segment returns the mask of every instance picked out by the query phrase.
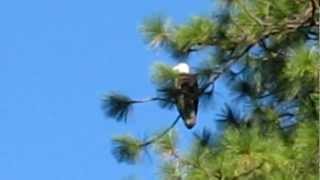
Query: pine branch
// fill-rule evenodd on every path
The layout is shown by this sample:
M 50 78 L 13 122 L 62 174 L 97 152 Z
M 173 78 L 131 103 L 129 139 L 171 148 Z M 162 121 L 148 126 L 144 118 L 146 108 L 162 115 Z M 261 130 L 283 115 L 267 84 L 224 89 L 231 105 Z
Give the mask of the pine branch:
M 279 118 L 288 117 L 293 117 L 296 115 L 292 113 L 281 113 L 283 114 L 279 114 Z
M 236 55 L 233 55 L 233 54 L 235 51 L 235 49 L 231 51 L 230 55 L 229 55 L 228 61 L 220 67 L 217 71 L 213 72 L 208 81 L 208 82 L 201 87 L 201 94 L 211 85 L 224 73 L 235 63 L 243 56 L 250 51 L 250 50 L 254 45 L 255 44 L 250 44 L 252 45 L 249 45 L 240 53 Z
M 258 17 L 257 19 L 257 16 L 251 13 L 248 9 L 242 2 L 241 0 L 237 0 L 238 5 L 239 3 L 240 8 L 242 8 L 247 15 L 254 21 L 258 24 L 258 25 L 263 26 L 265 25 L 262 20 L 261 21 Z
M 156 149 L 159 153 L 164 155 L 165 157 L 169 156 L 173 156 L 171 155 L 176 152 L 177 146 L 177 140 L 178 140 L 176 132 L 172 130 L 170 130 L 170 131 L 156 141 L 155 142 Z
M 169 103 L 174 103 L 169 99 L 167 99 L 159 97 L 154 97 L 137 100 L 132 99 L 127 96 L 117 93 L 113 92 L 108 95 L 107 94 L 103 100 L 103 105 L 102 107 L 105 112 L 106 115 L 110 117 L 114 118 L 119 122 L 124 121 L 122 122 L 127 122 L 127 118 L 130 112 L 133 108 L 133 104 L 138 104 L 150 102 L 155 101 L 157 101 Z
M 212 73 L 212 74 L 207 83 L 201 88 L 202 90 L 202 94 L 206 89 L 208 87 L 215 81 L 219 78 L 221 74 L 222 74 L 234 64 L 243 56 L 250 51 L 250 50 L 255 44 L 263 41 L 268 38 L 269 38 L 269 36 L 284 32 L 288 33 L 289 32 L 293 31 L 301 27 L 309 26 L 313 26 L 308 22 L 312 21 L 312 8 L 309 7 L 306 12 L 305 12 L 296 19 L 294 20 L 285 20 L 280 27 L 284 27 L 285 29 L 281 28 L 277 28 L 280 26 L 265 28 L 268 29 L 263 33 L 261 37 L 255 40 L 250 44 L 245 47 L 243 51 L 238 54 L 234 55 L 236 48 L 232 49 L 230 54 L 228 58 L 225 59 L 229 60 L 218 70 Z
M 180 114 L 176 119 L 171 125 L 171 126 L 164 130 L 162 133 L 147 141 L 143 142 L 130 136 L 122 136 L 113 138 L 112 142 L 114 147 L 113 146 L 112 153 L 118 162 L 125 162 L 131 164 L 132 164 L 136 163 L 140 156 L 141 152 L 141 150 L 146 148 L 160 139 L 168 133 L 177 123 L 180 118 Z
M 142 147 L 145 147 L 150 145 L 154 143 L 158 140 L 164 136 L 172 129 L 173 129 L 181 117 L 179 114 L 177 117 L 170 126 L 161 133 L 153 138 L 139 145 Z

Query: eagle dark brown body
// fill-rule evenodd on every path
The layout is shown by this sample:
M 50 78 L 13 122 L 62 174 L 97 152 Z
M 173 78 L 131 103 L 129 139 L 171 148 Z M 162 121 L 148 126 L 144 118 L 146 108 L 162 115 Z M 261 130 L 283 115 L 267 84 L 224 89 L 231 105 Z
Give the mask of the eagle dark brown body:
M 199 90 L 196 75 L 193 74 L 181 73 L 177 79 L 175 83 L 176 88 L 178 89 L 180 93 L 179 94 L 176 99 L 176 105 L 179 112 L 187 128 L 189 129 L 193 128 L 196 123 L 199 99 Z

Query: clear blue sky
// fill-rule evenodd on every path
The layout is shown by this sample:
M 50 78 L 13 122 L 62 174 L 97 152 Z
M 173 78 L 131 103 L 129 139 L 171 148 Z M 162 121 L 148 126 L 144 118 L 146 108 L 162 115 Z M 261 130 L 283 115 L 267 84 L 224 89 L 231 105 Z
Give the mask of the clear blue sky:
M 157 13 L 162 13 L 172 17 L 176 21 L 180 22 L 193 15 L 208 13 L 212 5 L 209 0 L 200 2 L 196 0 L 187 1 L 181 0 L 172 1 L 168 0 L 156 1 L 144 0 L 136 1 L 76 0 L 9 0 L 0 2 L 0 80 L 1 84 L 0 97 L 0 180 L 120 180 L 126 177 L 135 176 L 139 179 L 144 180 L 156 179 L 158 170 L 155 166 L 155 160 L 144 159 L 140 166 L 130 166 L 117 163 L 110 153 L 111 146 L 110 141 L 111 137 L 118 134 L 129 133 L 142 137 L 167 126 L 173 119 L 175 113 L 166 113 L 151 105 L 139 105 L 127 125 L 116 123 L 112 120 L 104 117 L 100 107 L 102 95 L 111 90 L 119 90 L 133 97 L 141 97 L 154 94 L 154 90 L 150 80 L 150 65 L 156 60 L 162 60 L 164 57 L 149 50 L 142 40 L 138 28 L 144 17 Z M 186 130 L 181 122 L 178 127 L 182 134 L 183 141 L 188 141 L 191 132 Z

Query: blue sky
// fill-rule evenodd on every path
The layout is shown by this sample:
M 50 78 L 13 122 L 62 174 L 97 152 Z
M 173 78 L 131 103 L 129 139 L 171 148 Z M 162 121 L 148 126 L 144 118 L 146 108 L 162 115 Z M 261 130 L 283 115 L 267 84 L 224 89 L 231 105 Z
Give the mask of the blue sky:
M 110 140 L 113 136 L 121 134 L 132 134 L 142 137 L 167 126 L 174 118 L 175 112 L 170 113 L 160 110 L 155 105 L 139 105 L 127 125 L 115 123 L 112 119 L 105 118 L 101 110 L 101 99 L 104 94 L 112 90 L 117 90 L 137 98 L 155 94 L 150 79 L 150 68 L 151 64 L 166 57 L 150 51 L 144 43 L 138 29 L 144 17 L 157 13 L 162 13 L 172 17 L 175 21 L 180 22 L 193 15 L 206 14 L 212 5 L 209 0 L 201 2 L 195 0 L 187 1 L 180 0 L 172 1 L 167 0 L 157 1 L 116 1 L 94 0 L 89 1 L 77 0 L 11 0 L 0 2 L 0 79 L 1 85 L 0 102 L 0 179 L 5 180 L 104 180 L 108 179 L 119 180 L 132 176 L 142 180 L 146 179 L 157 179 L 158 170 L 155 166 L 155 160 L 143 158 L 141 165 L 131 166 L 117 163 L 110 153 Z M 191 134 L 180 122 L 178 128 L 182 135 L 183 141 L 190 141 Z

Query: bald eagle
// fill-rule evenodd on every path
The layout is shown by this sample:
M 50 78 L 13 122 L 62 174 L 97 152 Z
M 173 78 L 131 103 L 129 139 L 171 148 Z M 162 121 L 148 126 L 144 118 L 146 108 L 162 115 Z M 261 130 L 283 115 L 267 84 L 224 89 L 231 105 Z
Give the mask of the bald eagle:
M 179 74 L 175 82 L 175 87 L 179 92 L 179 93 L 176 98 L 176 103 L 177 109 L 181 116 L 187 128 L 190 129 L 196 124 L 197 114 L 198 108 L 199 90 L 196 75 L 191 73 L 190 67 L 185 63 L 180 63 L 174 67 L 173 70 L 175 70 Z

